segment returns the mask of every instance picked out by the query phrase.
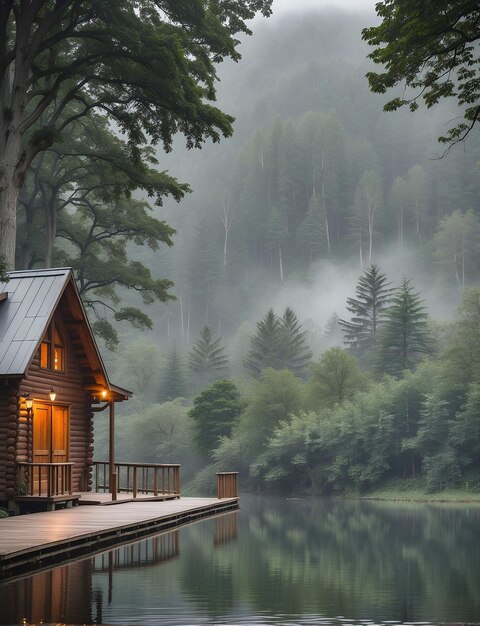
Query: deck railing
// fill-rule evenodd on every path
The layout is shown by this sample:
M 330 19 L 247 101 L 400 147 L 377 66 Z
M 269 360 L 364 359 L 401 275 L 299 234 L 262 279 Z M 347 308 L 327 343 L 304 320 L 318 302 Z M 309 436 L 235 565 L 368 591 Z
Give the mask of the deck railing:
M 45 497 L 49 498 L 62 495 L 72 495 L 73 491 L 72 484 L 72 470 L 73 462 L 51 463 L 37 463 L 19 462 L 17 465 L 17 495 Z
M 217 475 L 217 495 L 219 499 L 226 498 L 234 498 L 238 497 L 238 472 L 218 472 Z
M 116 491 L 120 493 L 131 493 L 135 499 L 138 494 L 151 494 L 155 496 L 168 495 L 176 497 L 180 496 L 180 464 L 126 463 L 120 462 L 114 464 L 116 477 Z M 108 492 L 110 488 L 109 479 L 109 463 L 104 461 L 93 461 L 95 492 Z

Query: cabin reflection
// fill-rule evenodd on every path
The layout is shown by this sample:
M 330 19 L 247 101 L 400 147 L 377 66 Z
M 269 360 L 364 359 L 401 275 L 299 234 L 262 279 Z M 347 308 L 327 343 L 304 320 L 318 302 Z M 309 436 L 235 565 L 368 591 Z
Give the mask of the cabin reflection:
M 108 576 L 108 603 L 111 604 L 115 571 L 155 566 L 172 561 L 180 556 L 179 541 L 179 529 L 171 532 L 145 539 L 133 544 L 129 544 L 99 555 L 52 569 L 0 586 L 0 624 L 39 624 L 43 623 L 70 624 L 78 624 L 101 623 L 104 604 L 104 593 L 94 585 L 95 578 L 104 574 Z
M 223 515 L 215 519 L 214 547 L 219 547 L 225 544 L 237 540 L 237 522 L 238 512 L 234 512 L 232 513 Z
M 179 546 L 179 529 L 175 531 L 156 536 L 139 542 L 122 546 L 107 553 L 95 556 L 92 560 L 94 573 L 110 572 L 115 570 L 124 569 L 130 569 L 154 565 L 170 561 L 176 558 L 180 555 Z
M 1 623 L 6 624 L 72 623 L 83 624 L 91 623 L 92 569 L 92 561 L 88 559 L 50 570 L 4 585 L 0 586 Z

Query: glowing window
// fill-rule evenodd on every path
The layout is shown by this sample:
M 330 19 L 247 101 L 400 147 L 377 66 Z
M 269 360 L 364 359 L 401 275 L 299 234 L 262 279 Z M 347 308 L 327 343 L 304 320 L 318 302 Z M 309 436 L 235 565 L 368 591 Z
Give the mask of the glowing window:
M 53 370 L 63 372 L 65 369 L 64 358 L 65 354 L 64 350 L 63 343 L 58 333 L 56 327 L 54 330 L 54 343 L 53 366 Z
M 63 342 L 57 328 L 52 324 L 49 328 L 40 346 L 40 351 L 39 356 L 41 368 L 61 372 L 65 372 L 65 350 Z
M 41 342 L 40 351 L 40 367 L 43 369 L 47 369 L 49 368 L 50 356 L 50 342 L 46 341 Z

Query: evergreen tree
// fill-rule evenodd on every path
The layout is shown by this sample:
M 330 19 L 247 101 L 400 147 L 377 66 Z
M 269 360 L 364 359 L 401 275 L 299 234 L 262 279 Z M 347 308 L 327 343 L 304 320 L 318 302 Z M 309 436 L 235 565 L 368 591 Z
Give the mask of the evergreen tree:
M 244 360 L 244 366 L 252 376 L 258 377 L 263 369 L 270 367 L 274 369 L 281 369 L 281 360 L 279 354 L 280 350 L 281 330 L 281 322 L 275 314 L 272 308 L 266 314 L 264 318 L 257 323 L 257 331 L 255 335 L 251 337 L 251 348 L 247 356 Z
M 338 320 L 344 334 L 344 341 L 363 364 L 369 367 L 373 367 L 373 358 L 376 348 L 379 330 L 385 318 L 388 305 L 392 297 L 392 290 L 389 286 L 386 275 L 381 273 L 379 267 L 372 264 L 359 279 L 356 289 L 356 298 L 348 297 L 347 302 L 347 309 L 352 315 L 350 321 Z
M 292 309 L 288 308 L 285 311 L 281 321 L 280 334 L 280 342 L 281 360 L 280 369 L 288 369 L 292 371 L 298 376 L 302 376 L 305 372 L 306 368 L 312 358 L 312 353 L 306 343 L 307 331 L 302 331 L 302 326 Z
M 413 288 L 408 279 L 404 278 L 400 287 L 392 297 L 392 303 L 386 312 L 385 320 L 380 334 L 379 349 L 377 364 L 379 371 L 385 372 L 397 377 L 405 370 L 414 368 L 423 355 L 432 354 L 432 341 L 429 333 L 428 322 L 428 315 L 419 295 L 413 292 Z
M 300 376 L 304 373 L 312 354 L 306 343 L 307 331 L 302 331 L 302 327 L 293 311 L 287 307 L 281 319 L 270 309 L 262 320 L 257 323 L 257 333 L 251 337 L 251 349 L 244 361 L 244 365 L 251 375 L 258 377 L 263 369 L 270 368 L 277 370 L 288 369 Z
M 219 438 L 229 435 L 245 406 L 240 397 L 239 391 L 233 382 L 229 380 L 223 379 L 217 381 L 198 395 L 194 400 L 193 406 L 188 415 L 195 421 L 195 439 L 199 449 L 205 457 L 209 457 L 212 451 L 217 447 Z
M 214 339 L 214 331 L 206 325 L 202 330 L 188 357 L 188 363 L 190 370 L 196 374 L 198 387 L 202 388 L 215 380 L 223 377 L 228 369 L 228 358 L 225 353 L 225 346 L 221 345 L 221 338 Z
M 310 199 L 308 210 L 297 231 L 296 242 L 298 252 L 309 261 L 313 261 L 328 251 L 328 243 L 326 235 L 326 223 L 327 217 L 323 208 L 320 197 L 315 194 Z
M 160 378 L 160 401 L 174 400 L 179 397 L 185 397 L 187 394 L 187 383 L 182 356 L 174 343 L 166 356 L 166 362 Z

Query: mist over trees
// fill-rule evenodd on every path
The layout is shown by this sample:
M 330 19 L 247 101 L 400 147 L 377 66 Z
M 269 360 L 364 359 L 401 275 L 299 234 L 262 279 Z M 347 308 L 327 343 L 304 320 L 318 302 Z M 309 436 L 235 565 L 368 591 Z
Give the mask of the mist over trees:
M 475 10 L 460 15 L 469 30 L 458 36 L 446 27 L 457 14 L 454 2 L 429 25 L 447 28 L 448 50 L 432 34 L 427 52 L 432 81 L 426 86 L 417 63 L 426 50 L 408 28 L 402 41 L 392 42 L 392 29 L 399 18 L 395 2 L 379 3 L 384 23 L 368 28 L 373 16 L 330 11 L 254 25 L 255 37 L 248 39 L 245 20 L 270 9 L 268 0 L 221 3 L 178 3 L 166 0 L 158 3 L 96 3 L 88 11 L 84 2 L 38 3 L 38 13 L 7 11 L 2 77 L 13 71 L 19 92 L 2 79 L 0 214 L 0 271 L 9 267 L 72 266 L 96 333 L 115 354 L 105 351 L 113 378 L 138 395 L 118 412 L 122 443 L 118 454 L 128 461 L 181 462 L 194 491 L 205 487 L 216 470 L 239 470 L 245 488 L 294 493 L 340 493 L 367 490 L 391 481 L 417 480 L 429 490 L 480 484 L 478 417 L 480 357 L 478 272 L 480 268 L 480 139 L 472 128 L 478 119 L 476 73 L 476 49 L 472 44 Z M 22 32 L 29 36 L 27 59 L 19 64 L 13 51 Z M 399 81 L 424 91 L 425 108 L 416 94 L 400 96 Z M 458 83 L 444 76 L 443 52 L 458 74 Z M 459 118 L 458 103 L 466 122 L 445 131 L 444 121 Z M 451 147 L 445 159 L 436 140 L 441 135 Z M 384 113 L 384 97 L 370 92 L 378 91 L 394 90 Z M 95 443 L 100 452 L 105 438 L 99 425 Z M 384 74 L 377 72 L 376 61 L 391 63 Z M 467 142 L 457 147 L 455 142 L 467 133 Z

